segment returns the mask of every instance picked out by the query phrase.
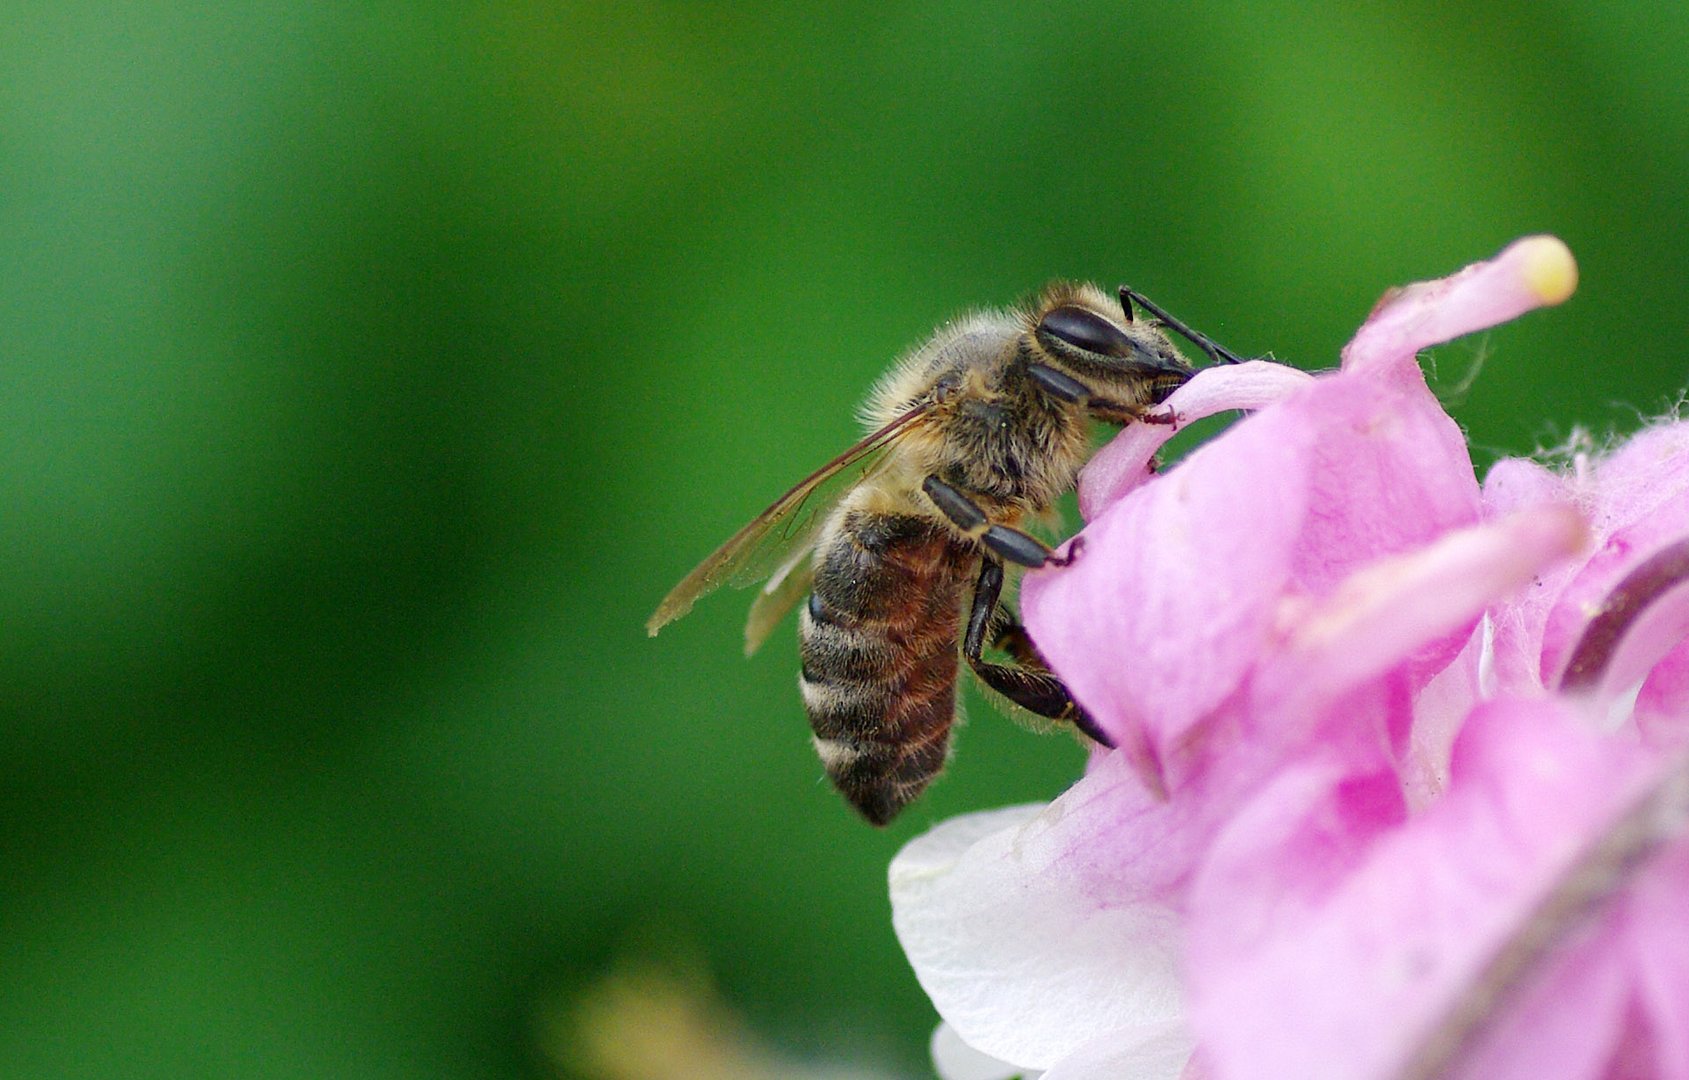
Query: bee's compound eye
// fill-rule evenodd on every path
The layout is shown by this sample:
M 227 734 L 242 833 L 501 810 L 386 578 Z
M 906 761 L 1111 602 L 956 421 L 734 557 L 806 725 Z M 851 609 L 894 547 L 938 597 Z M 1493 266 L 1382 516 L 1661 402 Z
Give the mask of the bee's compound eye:
M 1069 305 L 1065 305 L 1053 309 L 1044 315 L 1039 325 L 1039 332 L 1048 334 L 1074 347 L 1103 356 L 1125 357 L 1132 353 L 1132 344 L 1122 329 L 1108 320 L 1086 309 Z

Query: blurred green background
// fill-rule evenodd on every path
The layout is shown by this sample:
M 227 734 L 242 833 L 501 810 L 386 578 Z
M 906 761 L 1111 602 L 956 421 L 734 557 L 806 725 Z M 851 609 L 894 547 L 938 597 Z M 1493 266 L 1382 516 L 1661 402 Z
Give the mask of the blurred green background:
M 1570 304 L 1436 354 L 1455 412 L 1486 456 L 1561 441 L 1576 424 L 1626 431 L 1685 386 L 1681 293 L 1689 276 L 1689 8 L 1678 2 L 1396 3 L 1366 15 L 1323 3 L 650 4 L 14 3 L 0 32 L 0 696 L 0 1077 L 541 1077 L 602 1075 L 576 1045 L 572 1002 L 620 962 L 673 955 L 714 978 L 725 1007 L 782 1054 L 920 1076 L 933 1017 L 891 936 L 883 874 L 901 842 L 950 814 L 1057 794 L 1081 765 L 1072 741 L 1027 735 L 976 698 L 950 774 L 887 833 L 864 827 L 822 783 L 794 686 L 795 646 L 786 630 L 752 663 L 738 655 L 744 597 L 719 595 L 653 642 L 641 622 L 674 579 L 790 483 L 853 439 L 852 408 L 889 359 L 959 308 L 1011 301 L 1056 275 L 1129 282 L 1236 349 L 1326 367 L 1385 286 L 1449 272 L 1533 230 L 1558 232 L 1581 258 L 1583 286 Z

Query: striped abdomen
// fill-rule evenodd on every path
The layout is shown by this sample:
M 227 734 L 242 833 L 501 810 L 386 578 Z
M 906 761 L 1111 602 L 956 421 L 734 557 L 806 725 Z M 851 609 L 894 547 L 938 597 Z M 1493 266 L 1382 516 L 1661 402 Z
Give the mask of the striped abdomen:
M 947 758 L 950 730 L 954 722 L 960 610 L 973 553 L 959 550 L 946 529 L 922 517 L 850 510 L 817 550 L 813 592 L 800 618 L 801 684 L 819 754 L 834 785 L 871 823 L 885 824 L 941 771 Z

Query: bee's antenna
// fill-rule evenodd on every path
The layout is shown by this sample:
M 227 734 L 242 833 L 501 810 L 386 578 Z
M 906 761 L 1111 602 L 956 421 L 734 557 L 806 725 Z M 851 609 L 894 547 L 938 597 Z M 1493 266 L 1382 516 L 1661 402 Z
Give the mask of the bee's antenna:
M 1246 362 L 1244 358 L 1221 346 L 1210 338 L 1193 329 L 1160 308 L 1143 295 L 1123 284 L 1119 289 L 1120 302 L 1127 322 L 1133 321 L 1132 307 L 1134 303 L 1146 310 L 1157 320 L 1193 343 L 1217 363 L 1236 364 Z

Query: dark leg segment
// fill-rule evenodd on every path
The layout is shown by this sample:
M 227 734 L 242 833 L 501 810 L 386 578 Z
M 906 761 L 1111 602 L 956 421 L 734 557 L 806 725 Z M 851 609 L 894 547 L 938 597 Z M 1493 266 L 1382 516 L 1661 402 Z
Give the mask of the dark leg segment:
M 1113 401 L 1093 396 L 1089 388 L 1074 378 L 1047 365 L 1034 362 L 1028 365 L 1028 374 L 1040 389 L 1059 400 L 1081 405 L 1095 418 L 1110 423 L 1125 424 L 1134 421 L 1153 423 L 1173 422 L 1170 414 L 1164 418 L 1156 414 L 1146 413 L 1142 406 Z
M 1081 404 L 1087 403 L 1091 397 L 1091 391 L 1086 385 L 1068 375 L 1042 363 L 1033 362 L 1028 365 L 1027 370 L 1029 376 L 1043 391 L 1060 400 Z
M 993 624 L 1004 579 L 1002 564 L 988 557 L 982 560 L 963 643 L 964 654 L 975 674 L 987 685 L 1006 698 L 1036 715 L 1072 723 L 1087 736 L 1102 745 L 1112 747 L 1114 743 L 1078 704 L 1064 685 L 1044 668 L 1020 624 L 1011 618 L 1000 622 L 995 641 L 1025 666 L 1018 667 L 987 662 L 982 656 L 987 629 Z
M 986 529 L 981 539 L 987 549 L 1002 558 L 1028 568 L 1037 568 L 1046 565 L 1066 565 L 1069 560 L 1057 557 L 1050 548 L 1034 537 L 1019 530 L 994 524 Z
M 983 651 L 985 634 L 996 613 L 1004 580 L 1004 570 L 1001 564 L 986 557 L 982 562 L 970 608 L 967 626 L 963 641 L 964 654 L 971 660 L 979 658 Z
M 934 475 L 924 479 L 923 489 L 931 501 L 955 526 L 983 544 L 989 552 L 1018 565 L 1034 568 L 1050 565 L 1066 565 L 1069 560 L 1057 557 L 1051 549 L 1033 536 L 1014 528 L 991 523 L 986 513 L 963 492 Z
M 1001 618 L 996 621 L 997 629 L 992 641 L 992 647 L 1011 656 L 1021 665 L 1042 670 L 1044 665 L 1023 626 L 1005 608 L 999 612 Z

